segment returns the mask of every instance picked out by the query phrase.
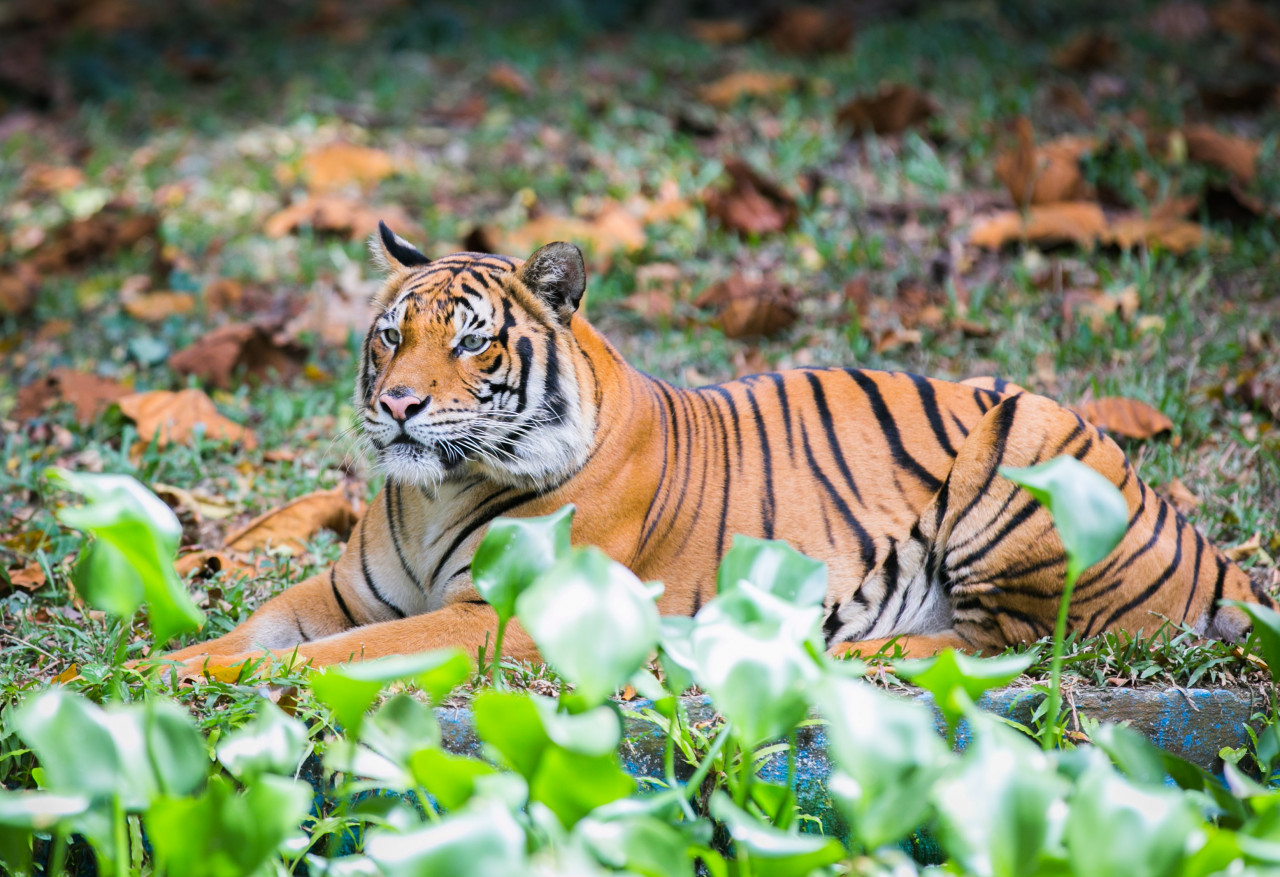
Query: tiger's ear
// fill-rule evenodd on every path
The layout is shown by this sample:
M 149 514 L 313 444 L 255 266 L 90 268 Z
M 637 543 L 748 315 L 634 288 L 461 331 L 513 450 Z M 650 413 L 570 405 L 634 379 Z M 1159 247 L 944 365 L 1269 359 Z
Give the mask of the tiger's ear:
M 392 232 L 384 222 L 379 221 L 378 232 L 370 238 L 370 248 L 375 264 L 384 271 L 391 272 L 398 268 L 407 268 L 429 264 L 430 259 L 406 241 Z
M 578 247 L 567 242 L 555 242 L 540 248 L 525 262 L 516 275 L 532 293 L 541 299 L 552 309 L 563 324 L 567 325 L 579 305 L 585 289 L 586 277 L 584 259 Z

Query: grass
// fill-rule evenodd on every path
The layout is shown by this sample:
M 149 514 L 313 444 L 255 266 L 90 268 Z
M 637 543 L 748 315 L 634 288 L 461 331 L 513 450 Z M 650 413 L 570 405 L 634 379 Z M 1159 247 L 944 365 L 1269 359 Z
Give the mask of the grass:
M 417 242 L 430 254 L 450 252 L 477 223 L 517 229 L 534 209 L 567 213 L 580 203 L 652 193 L 667 180 L 695 200 L 731 156 L 742 156 L 797 197 L 802 217 L 790 233 L 746 241 L 708 222 L 696 206 L 678 220 L 649 228 L 647 244 L 591 278 L 586 312 L 636 366 L 677 383 L 728 379 L 748 345 L 727 338 L 682 298 L 674 326 L 650 322 L 620 307 L 642 265 L 672 262 L 694 292 L 740 268 L 760 269 L 805 291 L 800 320 L 782 335 L 755 345 L 769 366 L 852 365 L 954 377 L 994 373 L 1067 402 L 1088 394 L 1129 396 L 1152 403 L 1174 420 L 1172 437 L 1128 445 L 1142 475 L 1157 488 L 1179 478 L 1203 500 L 1190 519 L 1220 545 L 1238 545 L 1260 531 L 1264 550 L 1244 561 L 1261 580 L 1274 582 L 1280 527 L 1280 434 L 1267 416 L 1222 393 L 1225 382 L 1251 368 L 1274 374 L 1280 326 L 1280 222 L 1229 222 L 1201 213 L 1225 246 L 1188 253 L 1016 249 L 997 256 L 963 249 L 964 198 L 999 188 L 992 169 L 1008 117 L 1028 112 L 1042 134 L 1101 132 L 1136 113 L 1175 124 L 1192 112 L 1186 77 L 1230 65 L 1226 51 L 1194 61 L 1145 34 L 1142 4 L 1114 4 L 1108 26 L 1131 38 L 1110 74 L 1124 86 L 1091 124 L 1069 118 L 1046 101 L 1048 86 L 1074 80 L 1046 65 L 1051 46 L 1028 37 L 1017 17 L 995 20 L 1000 4 L 935 4 L 915 18 L 868 21 L 850 52 L 808 59 L 778 55 L 761 42 L 714 52 L 673 27 L 609 25 L 610 5 L 565 5 L 500 26 L 467 13 L 414 8 L 317 35 L 303 6 L 251 27 L 231 17 L 191 27 L 160 19 L 148 29 L 77 35 L 53 55 L 78 99 L 59 114 L 37 114 L 0 143 L 0 263 L 68 218 L 117 196 L 156 206 L 162 221 L 167 288 L 198 293 L 217 277 L 235 278 L 283 307 L 352 277 L 361 291 L 373 282 L 362 242 L 303 233 L 276 240 L 262 234 L 263 221 L 299 189 L 279 181 L 310 147 L 337 139 L 378 146 L 398 157 L 402 171 L 365 195 L 371 203 L 402 206 L 425 233 Z M 136 696 L 147 683 L 108 665 L 117 642 L 138 657 L 146 642 L 75 600 L 68 576 L 80 539 L 52 518 L 59 501 L 41 475 L 48 465 L 131 473 L 147 484 L 166 483 L 226 500 L 238 522 L 310 490 L 347 485 L 371 499 L 380 482 L 347 434 L 356 344 L 311 346 L 308 374 L 287 385 L 245 383 L 213 395 L 224 413 L 255 428 L 261 448 L 247 452 L 210 445 L 129 451 L 137 435 L 116 415 L 81 428 L 65 405 L 27 422 L 12 419 L 16 390 L 59 366 L 96 372 L 144 389 L 178 386 L 163 360 L 223 319 L 198 294 L 196 312 L 145 325 L 122 311 L 117 292 L 128 278 L 151 271 L 153 252 L 100 259 L 82 271 L 44 278 L 33 315 L 1 318 L 0 558 L 6 568 L 42 563 L 50 582 L 33 593 L 0 587 L 0 702 L 77 666 L 83 691 Z M 1072 645 L 1067 672 L 1087 684 L 1219 685 L 1253 681 L 1250 659 L 1233 646 L 1200 642 L 1183 632 L 1134 639 L 1108 635 Z M 954 297 L 948 309 L 990 328 L 985 338 L 925 328 L 921 343 L 880 351 L 850 318 L 839 292 L 849 280 L 865 276 L 877 298 L 962 256 L 968 303 Z M 885 79 L 913 83 L 935 95 L 943 110 L 925 130 L 901 138 L 852 140 L 833 125 L 836 105 Z M 255 579 L 192 581 L 213 635 L 231 628 L 269 595 L 331 562 L 341 547 L 323 535 L 297 558 L 275 557 Z M 796 90 L 709 113 L 694 97 L 696 86 L 733 69 L 790 72 L 803 78 Z M 1138 314 L 1093 325 L 1064 318 L 1056 275 L 1072 286 L 1137 290 Z M 1124 181 L 1142 167 L 1167 191 L 1193 185 L 1197 169 L 1178 171 L 1136 147 L 1088 170 L 1096 179 Z M 212 727 L 241 710 L 260 686 L 208 682 L 179 694 Z M 57 196 L 30 192 L 27 182 L 36 163 L 81 165 L 84 183 Z M 1276 155 L 1279 110 L 1214 121 L 1216 125 L 1263 138 L 1264 157 Z M 217 59 L 213 82 L 194 82 L 175 72 L 172 60 L 212 48 Z M 527 97 L 503 93 L 485 80 L 498 61 L 512 65 L 533 84 Z M 675 121 L 683 111 L 707 115 L 720 130 L 712 139 L 681 133 Z M 443 112 L 478 94 L 485 104 L 474 125 L 448 121 Z M 518 685 L 555 685 L 543 668 L 514 668 Z M 1043 5 L 1057 22 L 1072 20 L 1066 3 Z M 270 462 L 264 449 L 295 449 L 293 461 Z M 301 682 L 287 674 L 272 681 L 276 695 Z M 213 542 L 230 521 L 203 530 Z

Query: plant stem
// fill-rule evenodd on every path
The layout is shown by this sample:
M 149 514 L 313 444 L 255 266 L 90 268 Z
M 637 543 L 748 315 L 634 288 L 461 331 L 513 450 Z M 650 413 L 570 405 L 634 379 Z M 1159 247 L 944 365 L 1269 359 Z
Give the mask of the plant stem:
M 726 723 L 719 733 L 686 786 L 686 796 L 687 798 L 691 788 L 695 794 L 711 769 L 712 764 L 727 740 L 732 727 L 730 723 Z
M 1069 563 L 1055 627 L 1051 668 L 1049 703 L 1045 726 L 1042 731 L 1041 739 L 1042 747 L 1046 751 L 1053 747 L 1061 704 L 1061 675 L 1066 627 L 1069 606 L 1078 573 Z
M 501 653 L 507 619 L 500 618 L 494 642 L 494 647 L 491 663 L 492 680 L 496 690 L 505 690 L 505 680 L 502 673 L 501 664 Z
M 734 791 L 735 803 L 740 807 L 745 807 L 749 794 L 750 785 L 754 777 L 753 762 L 752 754 L 744 747 L 739 747 L 740 758 L 738 784 Z
M 127 827 L 125 815 L 120 797 L 117 794 L 113 800 L 113 820 L 115 855 L 113 864 L 116 877 L 127 877 L 129 865 Z
M 51 875 L 60 875 L 64 873 L 67 848 L 67 832 L 65 828 L 60 827 L 54 831 L 51 840 L 51 847 L 46 874 Z

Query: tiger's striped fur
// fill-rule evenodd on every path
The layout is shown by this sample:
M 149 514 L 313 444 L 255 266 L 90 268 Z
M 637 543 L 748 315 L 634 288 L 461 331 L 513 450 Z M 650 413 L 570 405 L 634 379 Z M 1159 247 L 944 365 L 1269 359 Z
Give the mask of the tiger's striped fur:
M 377 249 L 390 274 L 378 301 L 382 311 L 365 340 L 355 403 L 388 478 L 333 569 L 284 591 L 227 636 L 171 655 L 197 668 L 207 654 L 226 664 L 262 647 L 322 664 L 451 646 L 474 650 L 493 632 L 497 619 L 470 584 L 470 559 L 489 522 L 499 516 L 533 516 L 574 503 L 573 541 L 598 546 L 643 578 L 667 583 L 658 607 L 665 614 L 693 614 L 714 594 L 716 568 L 734 533 L 784 540 L 830 567 L 825 636 L 832 651 L 873 650 L 897 635 L 911 653 L 951 646 L 989 652 L 1051 633 L 1065 573 L 1064 553 L 1046 510 L 996 471 L 1071 453 L 1118 485 L 1132 510 L 1128 533 L 1116 551 L 1080 579 L 1070 612 L 1071 628 L 1090 635 L 1107 629 L 1152 630 L 1169 618 L 1208 635 L 1235 638 L 1248 629 L 1244 613 L 1217 607 L 1220 598 L 1273 602 L 1143 482 L 1113 440 L 1054 402 L 1002 382 L 951 383 L 906 374 L 844 369 L 803 369 L 686 390 L 639 373 L 575 311 L 585 284 L 581 255 L 567 243 L 548 246 L 523 263 L 500 256 L 460 253 L 431 262 L 384 228 Z M 507 634 L 511 655 L 535 659 L 533 642 L 518 628 Z

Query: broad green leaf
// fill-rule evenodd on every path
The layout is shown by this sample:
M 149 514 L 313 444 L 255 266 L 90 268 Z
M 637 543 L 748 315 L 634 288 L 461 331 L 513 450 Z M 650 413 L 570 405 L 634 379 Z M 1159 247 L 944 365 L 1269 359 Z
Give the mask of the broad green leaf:
M 603 702 L 641 668 L 656 646 L 658 635 L 658 610 L 641 582 L 632 572 L 595 548 L 575 549 L 544 572 L 517 598 L 517 615 L 548 663 L 576 686 L 576 693 L 588 706 Z
M 853 835 L 870 851 L 902 839 L 926 820 L 931 810 L 929 790 L 952 758 L 937 732 L 931 713 L 920 704 L 887 695 L 860 681 L 832 676 L 819 685 L 816 702 L 827 722 L 826 734 L 830 756 L 838 769 L 829 783 L 829 790 L 848 814 Z
M 600 863 L 614 870 L 623 870 L 648 877 L 693 877 L 694 867 L 687 837 L 667 822 L 648 816 L 640 815 L 615 819 L 585 818 L 577 824 L 574 831 L 583 841 Z
M 537 711 L 545 732 L 553 743 L 568 750 L 586 755 L 603 755 L 615 752 L 621 740 L 622 728 L 618 713 L 608 706 L 601 706 L 580 713 L 572 714 L 559 711 L 554 699 L 533 695 L 529 697 Z
M 439 749 L 425 748 L 413 754 L 409 760 L 409 767 L 415 782 L 427 790 L 441 806 L 449 810 L 458 809 L 468 802 L 475 792 L 477 778 L 494 774 L 495 768 L 477 759 L 450 754 Z
M 465 654 L 459 649 L 444 649 L 434 651 L 331 666 L 314 670 L 310 676 L 315 696 L 332 709 L 339 722 L 352 734 L 358 734 L 366 713 L 384 687 L 393 682 L 407 680 L 426 690 L 433 700 L 440 700 L 469 676 L 472 667 Z
M 718 710 L 731 722 L 740 741 L 748 747 L 785 735 L 801 721 L 808 710 L 809 686 L 822 675 L 806 643 L 818 649 L 821 607 L 798 607 L 741 580 L 735 588 L 712 599 L 696 616 L 691 640 L 696 682 L 710 695 Z
M 153 847 L 157 864 L 169 874 L 187 877 L 239 877 L 256 872 L 306 815 L 314 793 L 307 784 L 266 774 L 260 776 L 241 793 L 236 793 L 231 784 L 223 778 L 213 778 L 200 797 L 162 799 L 143 817 L 147 835 Z
M 626 797 L 636 791 L 636 781 L 621 768 L 615 754 L 599 755 L 586 755 L 553 744 L 544 751 L 535 775 L 530 781 L 530 798 L 546 805 L 559 819 L 566 828 L 571 827 L 595 808 Z
M 532 585 L 537 577 L 569 553 L 571 525 L 575 507 L 567 505 L 550 515 L 530 518 L 498 518 L 491 523 L 472 560 L 471 573 L 473 584 L 480 596 L 492 606 L 502 622 L 510 619 L 514 613 L 518 596 Z
M 1265 660 L 1271 673 L 1273 681 L 1280 682 L 1280 613 L 1260 604 L 1229 600 L 1222 600 L 1221 605 L 1234 607 L 1246 613 L 1253 621 L 1253 633 L 1258 639 Z
M 378 866 L 383 877 L 521 877 L 530 873 L 525 851 L 526 843 L 525 832 L 508 810 L 495 802 L 487 803 L 452 814 L 448 819 L 415 832 L 395 833 L 385 830 L 370 830 L 365 847 L 366 853 Z
M 816 835 L 786 832 L 760 821 L 736 806 L 723 791 L 717 791 L 712 797 L 710 805 L 712 816 L 725 825 L 736 846 L 748 851 L 751 863 L 751 873 L 763 877 L 806 877 L 814 870 L 836 862 L 845 857 L 844 849 L 837 841 Z
M 693 655 L 692 634 L 694 627 L 694 619 L 684 616 L 661 616 L 659 620 L 659 635 L 660 659 L 668 691 L 677 696 L 693 686 L 696 663 Z
M 737 535 L 717 571 L 717 593 L 724 593 L 744 579 L 759 588 L 789 602 L 805 606 L 821 606 L 827 594 L 827 569 L 825 563 L 805 556 L 784 542 L 760 539 Z
M 551 743 L 538 711 L 529 696 L 503 692 L 485 691 L 477 695 L 472 706 L 478 737 L 497 751 L 505 761 L 527 780 L 531 780 L 545 750 Z
M 1026 489 L 1049 510 L 1068 558 L 1068 570 L 1073 579 L 1108 555 L 1117 546 L 1127 530 L 1129 510 L 1125 497 L 1107 478 L 1074 457 L 1060 456 L 1035 466 L 1023 468 L 1000 467 L 1000 474 Z
M 172 510 L 131 476 L 79 473 L 53 468 L 46 472 L 51 480 L 86 497 L 86 505 L 60 509 L 56 515 L 62 523 L 94 537 L 82 552 L 74 573 L 75 584 L 89 604 L 129 620 L 144 601 L 147 605 L 148 619 L 157 643 L 163 643 L 180 633 L 200 628 L 204 617 L 188 594 L 173 565 L 181 534 L 181 526 Z
M 1037 873 L 1043 865 L 1061 858 L 1062 803 L 1068 783 L 1057 773 L 1050 758 L 1025 737 L 982 714 L 969 716 L 975 737 L 958 767 L 934 785 L 931 794 L 937 813 L 938 838 L 946 854 L 974 877 L 1017 877 Z
M 60 823 L 87 810 L 90 805 L 89 799 L 81 795 L 62 795 L 33 791 L 12 791 L 0 788 L 0 825 L 43 832 L 48 831 Z
M 268 699 L 259 700 L 256 715 L 244 725 L 223 738 L 217 748 L 217 758 L 229 772 L 242 781 L 249 781 L 265 772 L 288 776 L 294 773 L 306 750 L 307 730 L 303 724 L 287 715 Z
M 983 658 L 967 655 L 948 648 L 933 658 L 916 660 L 903 660 L 893 664 L 896 673 L 931 693 L 949 728 L 954 729 L 960 719 L 986 690 L 1007 685 L 1021 675 L 1033 662 L 1036 656 L 1029 654 Z
M 1070 810 L 1066 823 L 1065 840 L 1073 872 L 1084 877 L 1162 877 L 1179 874 L 1185 857 L 1204 842 L 1202 823 L 1188 798 L 1171 790 L 1137 786 L 1122 777 L 1108 766 L 1090 770 L 1078 781 L 1070 801 Z
M 173 701 L 154 699 L 146 702 L 139 711 L 138 706 L 126 707 L 127 712 L 142 719 L 145 744 L 145 755 L 153 776 L 156 793 L 167 796 L 181 796 L 193 794 L 204 785 L 207 776 L 209 761 L 204 738 L 195 727 L 188 712 Z

